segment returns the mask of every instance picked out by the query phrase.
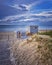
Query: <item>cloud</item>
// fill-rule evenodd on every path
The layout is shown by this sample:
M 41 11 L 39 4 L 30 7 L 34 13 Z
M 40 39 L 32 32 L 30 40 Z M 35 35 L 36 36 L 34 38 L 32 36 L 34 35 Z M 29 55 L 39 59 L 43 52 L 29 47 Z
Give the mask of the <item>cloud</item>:
M 44 0 L 36 0 L 34 1 L 32 0 L 32 2 L 30 1 L 29 2 L 31 2 L 31 3 L 28 3 L 28 1 L 25 1 L 25 3 L 23 3 L 24 1 L 23 0 L 21 1 L 22 3 L 19 3 L 20 1 L 15 0 L 14 2 L 18 2 L 13 4 L 13 5 L 10 5 L 10 6 L 20 10 L 24 10 L 24 9 L 29 11 L 33 6 L 36 7 L 38 5 L 44 2 L 47 2 L 47 1 L 52 2 L 52 0 L 47 0 L 47 1 Z M 27 3 L 28 3 L 28 4 Z
M 20 6 L 15 4 L 16 5 L 10 6 L 15 8 L 21 10 L 23 9 L 20 7 Z
M 20 3 L 22 4 L 18 4 L 10 5 L 10 6 L 20 10 L 28 10 L 28 12 L 31 8 L 32 7 L 37 5 L 41 3 L 42 1 L 43 0 L 39 0 L 35 1 L 30 4 L 24 4 Z
M 38 16 L 44 16 L 49 17 L 47 16 L 52 16 L 52 11 L 43 11 L 37 14 L 33 14 L 35 15 Z
M 18 15 L 10 16 L 4 18 L 0 20 L 0 22 L 15 22 L 13 23 L 18 22 L 19 22 L 32 21 L 42 21 L 40 22 L 52 21 L 52 13 L 51 15 L 52 11 L 45 11 L 41 12 L 36 14 L 37 13 L 27 13 Z M 28 14 L 29 14 L 29 15 L 28 16 Z
M 28 22 L 32 21 L 36 22 L 34 21 L 40 22 L 38 21 L 43 22 L 52 21 L 52 18 L 29 18 L 25 19 L 19 20 L 19 22 L 25 22 L 29 21 Z
M 16 5 L 11 6 L 13 5 L 9 5 L 12 7 L 23 11 L 27 11 L 26 7 L 22 5 L 20 5 L 14 4 Z
M 18 21 L 25 21 L 23 22 L 28 21 L 32 21 L 36 19 L 34 18 L 26 18 L 28 19 L 23 19 Z

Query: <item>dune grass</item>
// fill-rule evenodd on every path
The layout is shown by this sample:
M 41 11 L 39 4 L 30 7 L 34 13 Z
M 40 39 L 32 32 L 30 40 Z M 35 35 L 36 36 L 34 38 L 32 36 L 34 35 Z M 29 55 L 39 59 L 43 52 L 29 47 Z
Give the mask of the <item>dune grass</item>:
M 52 37 L 52 30 L 49 31 L 38 33 L 44 35 L 50 35 L 48 36 Z
M 12 50 L 12 51 L 14 55 L 16 65 L 52 65 L 52 41 L 51 37 L 49 38 L 41 38 L 39 35 L 35 34 L 37 35 L 33 35 L 29 38 L 27 39 L 29 40 L 24 40 L 20 42 L 21 43 L 17 45 L 17 42 L 15 46 L 15 43 L 14 46 Z M 43 35 L 42 34 L 42 36 L 43 36 Z

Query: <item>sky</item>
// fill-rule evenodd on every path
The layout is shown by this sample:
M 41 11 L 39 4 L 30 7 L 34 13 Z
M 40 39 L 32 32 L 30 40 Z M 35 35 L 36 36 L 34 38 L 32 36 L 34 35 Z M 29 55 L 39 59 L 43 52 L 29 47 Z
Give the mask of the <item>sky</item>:
M 46 25 L 49 29 L 49 25 L 50 26 L 52 30 L 52 0 L 0 0 L 0 25 L 27 25 L 25 26 L 33 25 L 37 25 L 41 27 L 42 26 L 46 27 Z

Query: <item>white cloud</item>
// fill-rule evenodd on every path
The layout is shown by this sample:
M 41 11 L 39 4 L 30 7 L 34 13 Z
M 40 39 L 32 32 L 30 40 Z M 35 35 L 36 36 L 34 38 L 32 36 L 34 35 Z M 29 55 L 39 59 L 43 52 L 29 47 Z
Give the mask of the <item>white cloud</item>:
M 0 20 L 0 21 L 7 22 L 7 21 L 12 22 L 19 22 L 32 21 L 36 21 L 37 20 L 42 22 L 51 21 L 52 21 L 52 14 L 50 14 L 50 12 L 52 13 L 52 11 L 42 11 L 44 12 L 37 13 L 39 14 L 33 13 L 28 13 L 17 15 L 5 17 L 5 18 Z M 29 15 L 28 16 L 28 14 L 29 14 Z M 45 17 L 42 17 L 43 16 Z M 20 18 L 21 18 L 21 19 L 20 20 Z
M 20 20 L 18 21 L 31 21 L 36 19 L 34 18 L 29 18 Z
M 36 1 L 30 4 L 18 4 L 10 5 L 10 6 L 20 10 L 23 10 L 23 6 L 26 10 L 30 11 L 28 10 L 32 9 L 30 8 L 34 6 L 34 7 L 44 1 L 40 0 L 37 0 L 39 1 Z
M 52 21 L 52 18 L 30 18 L 26 19 L 19 20 L 19 21 L 23 22 L 28 21 L 34 21 L 35 23 L 35 21 L 39 22 L 37 21 L 43 22 Z
M 48 13 L 51 12 L 52 12 L 52 11 L 44 11 L 40 13 L 39 12 L 38 16 L 52 16 L 52 14 Z
M 29 4 L 25 3 L 26 4 L 22 4 L 18 3 L 18 0 L 14 0 L 14 5 L 10 5 L 10 6 L 18 9 L 23 9 L 18 5 L 24 6 L 28 11 L 33 5 L 35 7 L 37 5 L 44 2 L 48 1 L 52 2 L 52 0 L 38 0 L 33 2 Z M 20 1 L 23 2 L 23 1 L 24 0 Z M 15 4 L 15 2 L 16 2 L 16 3 Z

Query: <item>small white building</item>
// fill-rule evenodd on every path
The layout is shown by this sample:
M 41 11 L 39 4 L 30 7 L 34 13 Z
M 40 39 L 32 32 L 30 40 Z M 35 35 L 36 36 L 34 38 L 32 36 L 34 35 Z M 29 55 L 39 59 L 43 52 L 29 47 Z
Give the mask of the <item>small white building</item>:
M 38 26 L 33 26 L 33 25 L 29 27 L 30 29 L 30 33 L 33 34 L 38 33 Z

